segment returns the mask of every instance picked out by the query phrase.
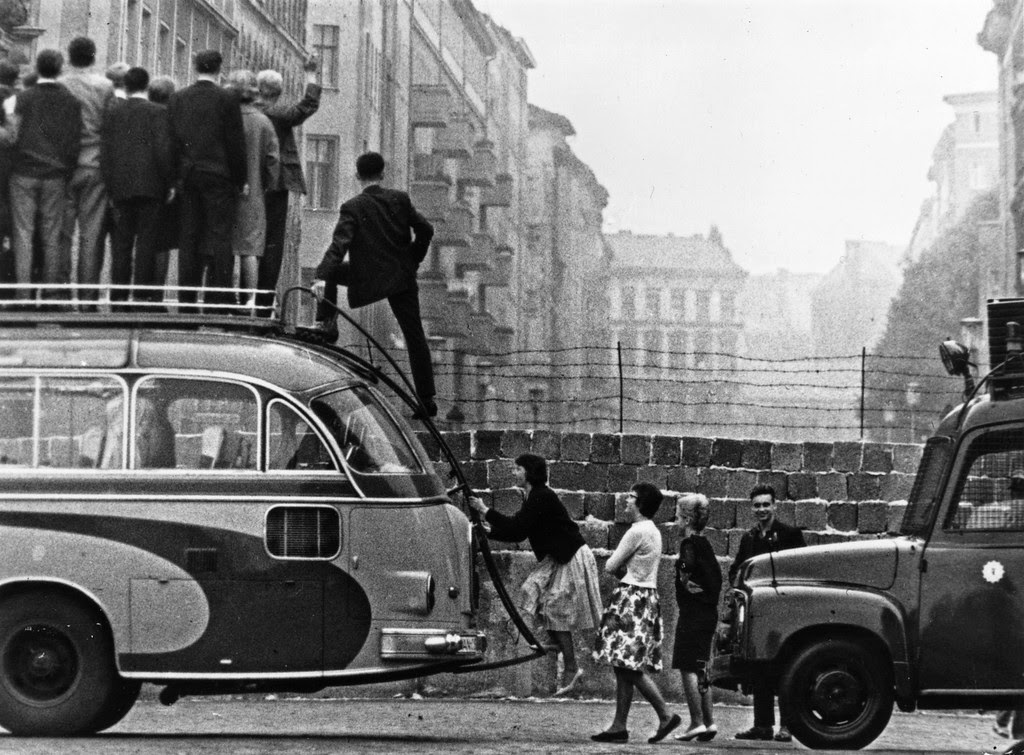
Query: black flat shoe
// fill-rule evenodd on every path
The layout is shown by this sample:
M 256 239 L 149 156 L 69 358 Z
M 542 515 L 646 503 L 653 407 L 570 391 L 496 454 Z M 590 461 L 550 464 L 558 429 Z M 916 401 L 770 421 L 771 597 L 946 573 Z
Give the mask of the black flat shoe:
M 597 742 L 628 742 L 629 732 L 627 730 L 613 732 L 609 731 L 603 731 L 591 736 L 591 740 Z
M 659 742 L 680 725 L 682 721 L 681 717 L 677 714 L 673 714 L 667 723 L 663 726 L 659 727 L 655 734 L 648 739 L 648 743 L 652 744 Z

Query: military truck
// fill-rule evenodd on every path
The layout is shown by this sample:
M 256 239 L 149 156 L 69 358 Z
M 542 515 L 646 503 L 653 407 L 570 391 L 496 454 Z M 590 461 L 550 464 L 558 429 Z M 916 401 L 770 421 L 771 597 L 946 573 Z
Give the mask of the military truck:
M 766 674 L 776 682 L 782 719 L 800 742 L 815 749 L 856 749 L 868 745 L 884 731 L 895 704 L 900 709 L 1007 709 L 1024 701 L 1024 363 L 1021 326 L 1024 321 L 1024 299 L 990 300 L 988 307 L 988 342 L 992 370 L 975 384 L 967 348 L 954 341 L 944 341 L 939 350 L 948 373 L 964 378 L 964 402 L 947 414 L 926 444 L 897 537 L 817 546 L 761 555 L 743 564 L 729 593 L 709 676 L 716 686 L 734 687 Z

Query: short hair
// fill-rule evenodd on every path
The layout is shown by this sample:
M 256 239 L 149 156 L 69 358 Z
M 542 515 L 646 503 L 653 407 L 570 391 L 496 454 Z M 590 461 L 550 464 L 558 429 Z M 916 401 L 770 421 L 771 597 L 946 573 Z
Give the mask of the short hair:
M 756 497 L 763 495 L 770 495 L 774 503 L 776 500 L 776 492 L 774 486 L 767 484 L 759 484 L 752 489 L 749 496 L 750 500 L 752 500 Z
M 119 61 L 108 67 L 105 73 L 106 78 L 111 81 L 115 88 L 125 86 L 125 78 L 127 73 L 131 67 L 125 62 Z
M 86 67 L 91 65 L 95 62 L 96 48 L 95 42 L 91 38 L 80 36 L 71 40 L 68 46 L 68 56 L 70 64 L 75 67 Z
M 123 81 L 126 91 L 130 93 L 136 93 L 145 91 L 149 85 L 150 80 L 149 75 L 145 68 L 141 67 L 132 67 L 125 73 Z
M 385 167 L 385 160 L 378 152 L 368 152 L 357 157 L 356 166 L 357 174 L 358 178 L 366 180 L 380 178 L 383 174 Z
M 635 493 L 637 498 L 637 507 L 640 513 L 649 519 L 654 517 L 661 505 L 663 497 L 662 491 L 651 483 L 642 482 L 633 485 L 630 490 Z
M 685 506 L 689 507 L 691 514 L 690 524 L 694 531 L 701 532 L 708 523 L 710 514 L 710 505 L 706 496 L 698 493 L 685 493 L 677 497 L 677 506 Z
M 278 71 L 270 69 L 261 70 L 257 75 L 257 84 L 260 96 L 269 99 L 275 99 L 280 96 L 283 90 L 283 77 Z
M 532 485 L 543 485 L 547 483 L 548 479 L 547 464 L 545 459 L 538 455 L 530 453 L 524 453 L 515 458 L 515 464 L 523 468 L 525 472 L 526 481 Z
M 225 83 L 225 88 L 236 93 L 242 103 L 250 103 L 255 99 L 257 92 L 257 83 L 256 76 L 252 71 L 243 69 L 233 71 L 229 74 Z
M 160 104 L 166 104 L 176 88 L 174 80 L 168 76 L 159 76 L 151 79 L 148 89 L 148 96 L 151 101 Z
M 216 74 L 220 73 L 223 60 L 222 54 L 217 50 L 212 49 L 201 51 L 195 54 L 194 65 L 196 72 L 202 74 Z
M 18 79 L 20 72 L 20 67 L 15 63 L 7 59 L 4 59 L 0 61 L 0 85 L 9 86 L 14 86 Z
M 55 78 L 60 75 L 64 61 L 63 55 L 57 50 L 53 49 L 44 49 L 37 54 L 36 61 L 36 71 L 39 78 Z

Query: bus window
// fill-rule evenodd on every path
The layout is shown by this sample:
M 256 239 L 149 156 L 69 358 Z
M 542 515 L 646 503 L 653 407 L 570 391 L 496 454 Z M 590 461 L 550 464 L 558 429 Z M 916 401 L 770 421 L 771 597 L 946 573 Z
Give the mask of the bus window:
M 422 472 L 422 468 L 410 445 L 390 416 L 366 388 L 356 387 L 320 396 L 312 400 L 310 406 L 334 436 L 349 466 L 357 472 L 368 474 L 403 474 Z
M 123 468 L 120 441 L 124 419 L 123 384 L 113 378 L 89 377 L 42 377 L 37 378 L 0 378 L 0 412 L 4 418 L 0 432 L 0 467 Z
M 287 470 L 305 471 L 316 470 L 337 470 L 326 446 L 310 425 L 285 403 L 278 400 L 272 402 L 268 411 L 268 456 L 267 469 L 276 471 Z
M 255 392 L 250 387 L 221 381 L 171 377 L 160 377 L 141 380 L 137 388 L 134 432 L 135 446 L 135 468 L 222 469 L 257 469 L 258 406 Z

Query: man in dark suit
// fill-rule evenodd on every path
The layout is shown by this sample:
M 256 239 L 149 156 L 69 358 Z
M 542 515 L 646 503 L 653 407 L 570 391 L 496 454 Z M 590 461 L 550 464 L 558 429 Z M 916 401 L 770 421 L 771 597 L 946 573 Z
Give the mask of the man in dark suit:
M 387 299 L 403 334 L 407 349 L 415 388 L 423 407 L 416 413 L 436 417 L 435 388 L 431 356 L 421 320 L 416 272 L 427 253 L 434 228 L 412 205 L 409 194 L 381 186 L 386 161 L 379 153 L 370 152 L 360 156 L 356 161 L 357 177 L 363 187 L 362 192 L 342 205 L 332 241 L 316 271 L 313 290 L 321 301 L 317 313 L 318 325 L 329 341 L 337 338 L 334 308 L 330 305 L 337 301 L 337 284 L 347 286 L 349 307 L 356 308 Z
M 754 487 L 750 494 L 751 503 L 757 524 L 742 536 L 737 553 L 729 570 L 729 580 L 734 583 L 736 575 L 745 561 L 755 556 L 805 546 L 802 532 L 797 528 L 780 522 L 776 515 L 776 493 L 771 485 L 759 485 Z M 780 707 L 780 726 L 778 732 L 774 731 L 775 690 L 770 679 L 760 678 L 753 683 L 754 711 L 754 726 L 736 734 L 734 738 L 744 740 L 773 740 L 783 742 L 792 741 L 786 724 L 784 712 Z
M 153 286 L 163 284 L 155 278 L 155 264 L 159 243 L 161 206 L 172 198 L 173 164 L 166 107 L 148 101 L 149 75 L 143 67 L 132 67 L 124 75 L 127 98 L 108 110 L 101 131 L 101 149 L 100 162 L 104 182 L 113 204 L 114 222 L 112 243 L 111 282 L 116 288 L 131 285 Z M 147 301 L 160 301 L 163 297 L 159 291 L 139 291 L 135 298 Z M 129 297 L 126 289 L 114 288 L 111 299 L 124 300 Z
M 245 139 L 239 100 L 236 95 L 219 86 L 218 81 L 222 63 L 222 54 L 214 49 L 195 54 L 196 83 L 172 94 L 168 104 L 172 142 L 177 158 L 177 176 L 181 183 L 181 202 L 179 262 L 179 285 L 191 287 L 201 286 L 205 270 L 207 287 L 231 287 L 234 261 L 231 244 L 237 199 L 247 181 Z M 207 292 L 203 299 L 208 304 L 234 303 L 231 294 L 220 292 Z M 182 292 L 181 301 L 195 302 L 195 292 Z M 223 307 L 213 312 L 226 312 Z
M 276 289 L 282 264 L 290 192 L 306 194 L 301 160 L 293 130 L 318 111 L 322 89 L 316 82 L 317 60 L 311 57 L 305 65 L 306 81 L 304 96 L 296 104 L 285 104 L 278 102 L 283 88 L 283 77 L 275 70 L 260 71 L 257 75 L 259 97 L 255 105 L 267 115 L 274 127 L 280 147 L 280 169 L 277 182 L 265 192 L 266 230 L 264 253 L 259 262 L 257 288 L 268 291 Z M 266 308 L 273 306 L 273 295 L 265 294 L 257 297 L 257 307 Z

